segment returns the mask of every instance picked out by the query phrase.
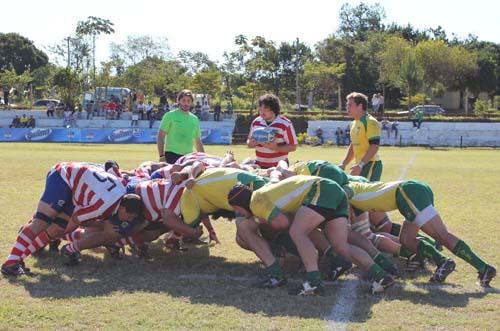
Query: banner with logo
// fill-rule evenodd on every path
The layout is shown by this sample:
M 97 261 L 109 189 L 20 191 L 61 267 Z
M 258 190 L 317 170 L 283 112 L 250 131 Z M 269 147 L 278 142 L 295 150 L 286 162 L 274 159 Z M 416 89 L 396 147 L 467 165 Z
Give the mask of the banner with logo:
M 53 128 L 36 128 L 32 129 L 24 128 L 0 128 L 0 142 L 56 142 L 81 143 L 156 143 L 158 129 L 145 129 L 141 128 L 117 129 Z M 232 128 L 217 128 L 213 129 L 201 129 L 202 140 L 203 144 L 216 144 L 227 145 L 231 143 Z

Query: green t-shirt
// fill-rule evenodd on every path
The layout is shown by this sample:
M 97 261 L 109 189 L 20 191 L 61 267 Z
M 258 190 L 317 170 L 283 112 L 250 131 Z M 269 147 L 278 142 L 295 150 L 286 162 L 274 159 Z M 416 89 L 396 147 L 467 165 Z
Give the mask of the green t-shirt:
M 201 137 L 201 132 L 198 118 L 193 114 L 189 112 L 185 112 L 179 109 L 177 109 L 167 113 L 164 115 L 160 124 L 160 130 L 164 131 L 166 134 L 164 149 L 165 152 L 172 152 L 177 154 L 184 155 L 192 152 L 195 139 Z

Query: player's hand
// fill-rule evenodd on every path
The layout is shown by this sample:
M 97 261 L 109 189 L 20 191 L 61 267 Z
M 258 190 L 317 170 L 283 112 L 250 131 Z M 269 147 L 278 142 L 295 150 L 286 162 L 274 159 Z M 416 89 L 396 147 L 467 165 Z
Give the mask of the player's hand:
M 248 138 L 247 146 L 250 148 L 254 148 L 258 145 L 255 139 L 254 138 L 250 138 L 249 140 Z
M 213 241 L 216 244 L 221 244 L 214 229 L 211 229 L 209 232 L 209 243 L 210 245 Z
M 185 184 L 183 185 L 188 189 L 190 189 L 194 187 L 196 183 L 195 179 L 189 178 L 191 179 L 186 180 Z
M 351 172 L 350 171 L 350 175 L 355 176 L 359 176 L 361 173 L 362 167 L 358 165 L 354 165 L 354 166 L 350 168 Z
M 345 170 L 345 165 L 341 163 L 342 164 L 338 164 L 338 167 L 342 169 L 343 170 Z

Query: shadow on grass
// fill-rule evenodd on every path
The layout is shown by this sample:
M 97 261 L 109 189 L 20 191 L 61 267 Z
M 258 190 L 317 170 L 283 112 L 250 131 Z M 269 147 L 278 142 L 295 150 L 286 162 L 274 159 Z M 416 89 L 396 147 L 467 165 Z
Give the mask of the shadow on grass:
M 386 293 L 375 296 L 368 294 L 369 283 L 351 276 L 347 280 L 325 284 L 326 295 L 321 297 L 298 297 L 288 295 L 287 290 L 301 283 L 299 274 L 284 288 L 269 290 L 256 289 L 250 285 L 259 275 L 260 263 L 241 263 L 227 260 L 218 256 L 210 256 L 208 246 L 190 246 L 187 252 L 173 251 L 166 253 L 156 244 L 149 250 L 155 262 L 148 263 L 129 255 L 118 261 L 93 255 L 83 254 L 81 265 L 73 267 L 62 266 L 63 258 L 59 256 L 47 256 L 30 261 L 34 267 L 41 270 L 33 277 L 22 277 L 9 282 L 24 286 L 31 296 L 37 298 L 76 299 L 80 298 L 119 295 L 132 295 L 136 293 L 165 293 L 175 298 L 187 299 L 193 304 L 234 307 L 247 313 L 271 316 L 292 316 L 304 318 L 324 319 L 331 314 L 332 307 L 339 300 L 344 300 L 337 295 L 346 282 L 356 282 L 357 286 L 356 293 L 350 294 L 348 299 L 355 300 L 353 315 L 349 317 L 351 322 L 364 322 L 371 318 L 372 306 L 383 300 L 402 300 L 414 303 L 442 307 L 466 307 L 471 298 L 480 298 L 488 293 L 462 291 L 460 286 L 443 285 L 439 286 L 419 283 L 408 286 L 404 285 L 397 285 Z M 287 274 L 295 275 L 300 266 L 297 259 L 293 259 L 285 267 Z

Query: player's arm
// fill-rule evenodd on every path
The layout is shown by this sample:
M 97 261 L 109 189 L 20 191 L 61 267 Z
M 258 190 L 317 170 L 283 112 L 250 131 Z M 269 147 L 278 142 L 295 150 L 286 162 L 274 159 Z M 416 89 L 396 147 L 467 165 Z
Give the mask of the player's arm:
M 195 139 L 195 145 L 197 152 L 205 152 L 203 142 L 202 144 L 201 137 L 199 137 Z
M 172 211 L 168 209 L 162 209 L 161 213 L 162 215 L 162 222 L 173 231 L 181 234 L 188 237 L 193 237 L 197 238 L 201 235 L 201 231 L 199 227 L 193 228 L 183 222 L 181 218 L 176 214 Z
M 354 153 L 352 143 L 350 144 L 345 157 L 344 159 L 339 166 L 341 168 L 344 170 L 347 165 L 351 162 L 354 157 Z
M 255 148 L 258 144 L 254 138 L 252 136 L 253 130 L 252 128 L 247 138 L 247 147 L 251 148 Z
M 377 153 L 379 148 L 379 143 L 378 141 L 373 143 L 371 141 L 368 150 L 363 157 L 362 156 L 361 162 L 363 165 L 370 161 Z

